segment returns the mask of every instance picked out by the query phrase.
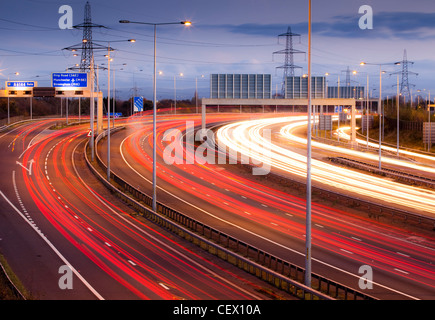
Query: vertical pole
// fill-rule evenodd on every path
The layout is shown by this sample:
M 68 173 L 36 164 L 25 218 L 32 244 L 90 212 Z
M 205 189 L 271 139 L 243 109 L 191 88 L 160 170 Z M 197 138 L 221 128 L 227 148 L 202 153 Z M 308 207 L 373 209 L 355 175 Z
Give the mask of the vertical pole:
M 153 95 L 154 99 L 153 104 L 153 180 L 153 188 L 152 193 L 153 191 L 152 202 L 152 207 L 153 211 L 156 211 L 156 25 L 154 25 L 154 65 L 153 88 Z
M 429 130 L 428 148 L 428 152 L 430 152 L 432 143 L 431 140 L 431 128 L 430 119 L 431 115 L 430 104 L 430 90 L 429 92 L 429 100 L 428 111 L 429 115 L 428 113 Z
M 8 110 L 7 109 L 8 119 L 8 126 L 10 123 L 10 105 L 9 90 L 7 90 L 7 108 Z M 9 80 L 9 75 L 8 77 L 8 82 Z M 7 85 L 6 88 L 7 89 Z
M 30 118 L 32 121 L 33 117 L 33 109 L 32 111 L 33 107 L 32 109 L 33 105 L 32 107 L 33 97 L 30 97 Z
M 66 122 L 67 126 L 69 124 L 68 119 L 68 113 L 69 109 L 68 111 L 69 105 L 69 99 L 67 96 L 66 101 Z
M 116 71 L 114 68 L 113 73 L 113 95 L 112 102 L 113 106 L 112 111 L 113 115 L 112 126 L 114 129 L 115 125 L 115 100 L 116 102 L 115 95 L 116 94 L 115 87 L 115 71 Z
M 108 44 L 108 88 L 107 109 L 107 179 L 110 183 L 110 80 L 110 41 Z
M 81 121 L 81 97 L 79 97 L 79 116 L 78 114 L 79 124 Z
M 10 123 L 10 102 L 9 93 L 9 89 L 7 92 L 8 98 L 7 96 L 8 108 L 8 126 Z
M 399 156 L 399 76 L 397 73 L 397 96 L 396 100 L 397 112 L 397 156 Z
M 340 131 L 340 116 L 341 112 L 340 110 L 340 106 L 338 106 L 338 116 L 339 114 L 338 121 L 338 143 L 340 140 L 340 134 L 339 129 Z M 337 90 L 339 100 L 340 98 L 340 74 L 338 77 L 338 88 Z
M 382 93 L 382 65 L 380 65 L 379 74 L 379 95 L 378 104 L 379 124 L 379 170 L 381 170 L 381 148 L 382 130 L 382 105 L 381 107 L 382 101 L 382 97 L 381 99 Z
M 196 91 L 195 89 L 195 99 L 196 109 L 196 113 L 198 113 L 198 94 L 197 90 L 198 92 L 197 85 L 197 77 L 195 80 Z
M 177 101 L 176 96 L 176 75 L 174 75 L 174 114 L 176 114 L 176 105 Z
M 95 82 L 94 75 L 94 69 L 93 58 L 92 56 L 91 67 L 91 79 L 90 106 L 90 118 L 91 136 L 90 140 L 91 148 L 91 158 L 93 162 L 94 160 L 95 151 L 94 148 L 94 140 L 95 134 L 94 127 L 95 109 L 94 88 L 94 80 Z
M 366 115 L 367 116 L 366 121 L 367 119 L 366 125 L 367 143 L 367 149 L 369 145 L 369 75 L 367 72 L 367 88 L 366 93 L 367 101 L 366 106 L 367 110 Z
M 306 212 L 306 254 L 305 279 L 305 285 L 311 288 L 311 0 L 309 0 L 309 16 L 308 33 L 309 37 L 308 44 L 308 109 L 307 150 L 307 189 Z

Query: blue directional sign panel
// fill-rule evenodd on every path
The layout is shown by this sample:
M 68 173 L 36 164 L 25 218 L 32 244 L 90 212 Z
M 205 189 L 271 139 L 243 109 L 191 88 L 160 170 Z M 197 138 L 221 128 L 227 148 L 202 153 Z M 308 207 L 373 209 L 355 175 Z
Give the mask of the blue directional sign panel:
M 52 86 L 54 87 L 67 88 L 85 88 L 89 85 L 87 80 L 88 78 L 87 73 L 52 73 Z
M 334 111 L 336 113 L 344 112 L 343 111 L 343 106 L 335 106 Z
M 139 112 L 143 111 L 143 97 L 134 97 L 134 112 Z
M 9 88 L 13 88 L 17 89 L 19 88 L 24 89 L 29 88 L 33 88 L 36 86 L 36 82 L 34 81 L 7 81 L 6 83 L 6 87 Z
M 111 113 L 113 112 L 109 113 L 110 115 L 110 117 L 114 117 L 117 118 L 122 117 L 122 113 Z

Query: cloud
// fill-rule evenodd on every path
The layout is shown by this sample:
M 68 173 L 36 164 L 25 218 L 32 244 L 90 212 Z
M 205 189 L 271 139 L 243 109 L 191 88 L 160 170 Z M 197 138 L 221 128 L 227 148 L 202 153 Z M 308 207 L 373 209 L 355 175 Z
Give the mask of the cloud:
M 373 21 L 373 29 L 360 30 L 358 23 L 362 15 L 358 14 L 352 15 L 341 15 L 332 17 L 330 21 L 312 21 L 312 27 L 313 35 L 320 35 L 325 37 L 338 38 L 382 38 L 386 37 L 407 40 L 423 40 L 435 38 L 435 13 L 413 12 L 387 12 L 374 12 Z M 257 36 L 273 37 L 286 32 L 290 25 L 292 32 L 303 35 L 307 35 L 308 27 L 307 22 L 292 24 L 258 24 L 254 23 L 235 25 L 206 26 L 210 28 L 215 28 L 224 29 L 230 33 Z

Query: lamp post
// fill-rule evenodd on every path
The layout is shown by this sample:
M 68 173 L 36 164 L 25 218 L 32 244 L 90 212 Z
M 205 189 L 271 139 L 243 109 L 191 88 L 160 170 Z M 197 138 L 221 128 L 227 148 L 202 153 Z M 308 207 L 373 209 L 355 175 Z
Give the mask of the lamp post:
M 366 138 L 367 148 L 368 150 L 369 142 L 369 73 L 367 72 L 360 72 L 354 71 L 354 74 L 360 73 L 362 74 L 366 74 L 367 77 L 366 82 Z
M 198 78 L 197 76 L 195 79 L 195 99 L 196 109 L 196 113 L 198 113 L 198 88 L 197 84 Z M 204 75 L 201 75 L 201 78 L 204 78 Z
M 397 128 L 396 131 L 397 129 L 396 135 L 397 133 L 397 156 L 399 156 L 399 128 L 400 124 L 399 119 L 399 108 L 400 104 L 399 99 L 400 101 L 399 86 L 399 76 L 397 73 L 397 82 L 396 86 L 397 88 L 396 99 L 397 117 L 397 125 L 396 123 Z
M 176 95 L 176 75 L 174 75 L 174 114 L 176 114 L 176 104 L 177 100 Z M 183 75 L 183 73 L 180 73 L 179 76 L 182 77 Z
M 152 201 L 152 207 L 153 211 L 156 211 L 156 108 L 156 49 L 156 32 L 157 26 L 164 25 L 178 24 L 182 24 L 186 26 L 190 26 L 192 22 L 188 21 L 175 22 L 163 23 L 157 23 L 139 22 L 135 22 L 127 20 L 120 20 L 119 23 L 128 23 L 148 25 L 153 26 L 154 30 L 154 60 L 153 83 L 153 141 L 153 177 L 152 179 L 153 183 L 153 187 L 152 194 L 153 192 Z
M 378 105 L 379 125 L 379 165 L 378 167 L 380 171 L 382 169 L 381 160 L 381 155 L 382 135 L 382 116 L 383 118 L 382 111 L 382 105 L 381 107 L 382 101 L 382 73 L 386 73 L 382 71 L 382 66 L 385 65 L 396 65 L 400 64 L 400 62 L 392 63 L 384 63 L 380 64 L 372 63 L 361 62 L 360 65 L 364 66 L 365 65 L 374 65 L 379 66 L 379 94 Z
M 342 74 L 332 74 L 327 72 L 327 73 L 324 74 L 327 76 L 332 75 L 336 75 L 338 76 L 337 91 L 337 98 L 340 99 L 340 75 Z M 338 131 L 340 127 L 340 109 L 338 109 Z M 340 135 L 338 132 L 338 141 L 340 141 Z
M 8 126 L 10 123 L 10 106 L 9 91 L 8 94 L 7 100 L 8 108 Z M 8 76 L 8 83 L 9 81 L 9 76 L 12 75 L 17 75 L 18 77 L 19 73 L 20 72 L 15 72 L 13 73 L 9 73 Z
M 135 42 L 135 39 L 130 39 L 126 40 L 118 40 L 110 41 L 92 40 L 95 42 L 107 42 L 108 44 L 107 49 L 108 53 L 104 56 L 107 58 L 108 62 L 108 84 L 107 105 L 107 180 L 110 181 L 110 173 L 111 171 L 110 166 L 111 168 L 110 161 L 110 142 L 111 138 L 110 129 L 110 120 L 111 122 L 110 113 L 110 96 L 111 72 L 110 68 L 111 66 L 110 62 L 114 60 L 110 56 L 111 51 L 115 51 L 110 46 L 111 41 L 112 42 L 124 42 L 126 41 L 131 42 Z
M 428 90 L 428 107 L 427 105 L 428 111 L 428 146 L 428 152 L 430 152 L 431 146 L 431 127 L 430 122 L 431 112 L 430 107 L 431 97 L 430 90 Z M 417 90 L 417 92 L 421 93 L 422 92 L 421 90 Z M 426 89 L 423 89 L 423 91 L 426 91 Z
M 309 22 L 308 25 L 308 103 L 307 107 L 308 119 L 307 142 L 307 181 L 306 186 L 307 190 L 306 209 L 306 242 L 305 249 L 306 253 L 305 258 L 305 285 L 311 288 L 311 0 L 309 0 L 308 9 L 308 18 Z

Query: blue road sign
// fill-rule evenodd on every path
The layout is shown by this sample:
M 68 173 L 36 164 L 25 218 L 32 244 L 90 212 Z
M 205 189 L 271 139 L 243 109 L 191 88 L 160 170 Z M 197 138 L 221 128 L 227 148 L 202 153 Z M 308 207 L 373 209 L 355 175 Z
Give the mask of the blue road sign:
M 343 111 L 343 106 L 335 106 L 334 111 L 336 113 L 344 112 Z
M 52 86 L 54 87 L 69 88 L 86 88 L 88 85 L 87 77 L 87 73 L 52 73 Z
M 143 97 L 134 97 L 134 112 L 139 112 L 143 111 Z
M 110 117 L 116 117 L 114 118 L 122 117 L 122 113 L 110 113 Z
M 36 86 L 36 85 L 34 81 L 7 81 L 6 87 L 9 88 L 32 88 Z

